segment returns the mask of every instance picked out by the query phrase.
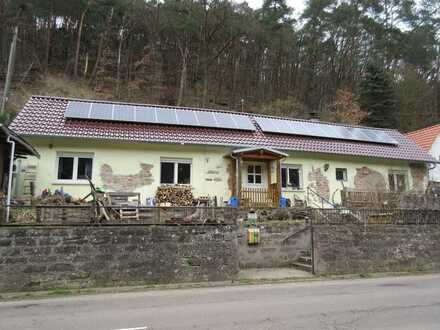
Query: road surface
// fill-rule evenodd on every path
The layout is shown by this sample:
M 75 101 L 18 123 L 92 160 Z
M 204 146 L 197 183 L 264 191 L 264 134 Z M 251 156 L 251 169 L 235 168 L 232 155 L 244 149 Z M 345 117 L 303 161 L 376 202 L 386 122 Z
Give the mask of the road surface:
M 26 300 L 0 303 L 0 329 L 47 329 L 51 330 L 74 329 L 108 330 L 123 329 L 272 329 L 440 329 L 440 275 L 373 279 L 328 281 L 231 287 L 149 291 L 143 292 L 64 297 L 36 300 Z

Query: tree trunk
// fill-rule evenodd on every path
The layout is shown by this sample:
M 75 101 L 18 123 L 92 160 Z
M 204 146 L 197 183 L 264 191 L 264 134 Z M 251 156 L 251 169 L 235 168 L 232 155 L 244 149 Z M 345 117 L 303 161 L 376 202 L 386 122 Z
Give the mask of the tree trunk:
M 100 34 L 100 38 L 98 48 L 95 64 L 92 73 L 89 83 L 89 85 L 91 88 L 94 84 L 96 80 L 97 74 L 99 67 L 102 55 L 103 48 L 104 46 L 104 42 L 113 16 L 114 10 L 112 6 L 110 13 L 110 14 L 107 19 L 106 22 L 104 29 Z
M 48 18 L 47 25 L 46 43 L 45 54 L 44 66 L 44 70 L 47 74 L 50 58 L 51 38 L 51 34 L 53 14 L 53 9 L 51 6 L 51 10 Z
M 84 71 L 83 75 L 85 79 L 86 78 L 88 70 L 89 56 L 88 52 L 87 51 L 85 61 Z
M 101 32 L 99 42 L 97 54 L 95 64 L 92 71 L 91 77 L 89 82 L 89 86 L 92 87 L 94 85 L 96 78 L 99 66 L 103 48 L 105 35 L 105 32 Z
M 185 49 L 181 49 L 182 60 L 182 64 L 180 80 L 178 98 L 177 102 L 177 106 L 181 106 L 183 102 L 185 88 L 186 84 L 187 76 L 187 63 L 189 52 L 188 48 L 189 47 L 185 46 Z
M 121 57 L 123 41 L 123 27 L 121 27 L 120 33 L 120 37 L 118 49 L 117 68 L 116 76 L 117 74 L 116 81 L 116 95 L 119 99 L 120 93 L 120 71 Z
M 82 32 L 84 19 L 87 11 L 89 7 L 85 7 L 87 8 L 82 12 L 79 25 L 78 32 L 77 40 L 76 44 L 75 57 L 74 66 L 74 70 L 73 74 L 74 78 L 77 78 L 78 76 L 78 67 L 79 57 L 81 38 Z

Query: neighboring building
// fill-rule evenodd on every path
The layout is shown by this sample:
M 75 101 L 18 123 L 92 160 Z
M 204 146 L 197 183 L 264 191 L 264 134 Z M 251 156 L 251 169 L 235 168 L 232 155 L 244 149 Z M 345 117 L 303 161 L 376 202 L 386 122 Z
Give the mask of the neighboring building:
M 411 132 L 407 133 L 407 136 L 415 142 L 424 150 L 437 160 L 440 160 L 440 137 L 439 139 L 440 131 L 440 124 L 428 127 Z M 439 165 L 433 166 L 429 171 L 429 181 L 440 182 L 440 163 Z
M 48 188 L 52 190 L 63 187 L 64 191 L 78 197 L 88 195 L 89 188 L 86 178 L 90 176 L 95 184 L 109 191 L 139 191 L 145 204 L 146 198 L 154 197 L 158 186 L 179 184 L 191 186 L 195 197 L 215 196 L 220 203 L 226 202 L 233 196 L 241 197 L 242 204 L 253 205 L 271 204 L 278 205 L 280 194 L 291 199 L 305 199 L 309 187 L 329 201 L 340 202 L 339 191 L 344 187 L 361 190 L 407 190 L 424 192 L 427 182 L 427 164 L 436 161 L 411 140 L 396 130 L 378 129 L 240 113 L 202 109 L 68 99 L 56 97 L 33 96 L 10 126 L 31 141 L 41 154 L 41 161 L 28 161 L 23 167 L 31 166 L 36 172 L 36 191 Z
M 0 193 L 7 193 L 9 180 L 8 179 L 10 176 L 9 169 L 11 164 L 10 161 L 12 155 L 13 160 L 22 159 L 28 156 L 32 156 L 39 157 L 38 152 L 27 142 L 13 131 L 2 124 L 0 124 Z

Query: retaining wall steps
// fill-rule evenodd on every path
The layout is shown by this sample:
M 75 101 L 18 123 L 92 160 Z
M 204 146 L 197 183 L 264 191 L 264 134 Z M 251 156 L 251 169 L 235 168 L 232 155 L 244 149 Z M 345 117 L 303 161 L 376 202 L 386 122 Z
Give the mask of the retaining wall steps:
M 300 252 L 300 256 L 297 259 L 292 265 L 295 268 L 303 270 L 311 273 L 312 271 L 312 263 L 311 250 L 304 250 Z

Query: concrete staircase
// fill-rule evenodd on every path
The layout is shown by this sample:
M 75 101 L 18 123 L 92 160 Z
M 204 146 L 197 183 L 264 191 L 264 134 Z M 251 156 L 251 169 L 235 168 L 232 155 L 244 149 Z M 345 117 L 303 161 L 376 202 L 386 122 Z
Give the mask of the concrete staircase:
M 313 268 L 312 265 L 312 257 L 311 250 L 304 250 L 300 252 L 300 256 L 298 258 L 292 265 L 292 267 L 306 271 L 312 273 Z

